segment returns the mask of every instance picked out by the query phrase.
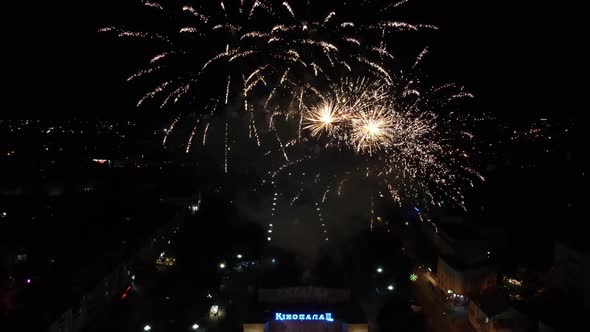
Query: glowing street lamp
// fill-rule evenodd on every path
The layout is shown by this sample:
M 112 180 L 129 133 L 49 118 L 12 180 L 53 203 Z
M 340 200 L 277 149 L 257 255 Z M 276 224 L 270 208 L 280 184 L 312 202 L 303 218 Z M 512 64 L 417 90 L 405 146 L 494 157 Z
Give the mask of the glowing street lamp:
M 393 291 L 394 290 L 394 286 L 392 285 L 390 285 L 386 288 L 390 291 Z
M 377 267 L 376 271 L 379 273 L 382 273 L 383 272 L 383 268 L 381 267 Z
M 220 263 L 219 266 L 220 269 L 225 269 L 226 265 L 225 263 Z
M 149 325 L 145 325 L 143 328 L 144 331 L 150 331 L 151 330 L 151 326 Z
M 193 324 L 191 328 L 193 331 L 198 330 L 199 329 L 199 325 L 197 324 Z

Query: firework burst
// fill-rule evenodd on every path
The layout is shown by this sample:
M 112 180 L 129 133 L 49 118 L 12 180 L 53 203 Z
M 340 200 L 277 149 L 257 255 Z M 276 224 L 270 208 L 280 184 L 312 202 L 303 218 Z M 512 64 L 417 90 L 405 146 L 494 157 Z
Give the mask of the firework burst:
M 163 20 L 154 25 L 154 32 L 129 30 L 117 27 L 104 28 L 99 31 L 124 38 L 145 40 L 154 45 L 154 51 L 139 71 L 129 75 L 129 81 L 146 81 L 154 84 L 139 98 L 138 106 L 154 104 L 161 108 L 189 104 L 193 117 L 195 108 L 202 110 L 190 123 L 186 152 L 196 149 L 192 141 L 201 136 L 203 146 L 211 132 L 215 133 L 215 123 L 223 123 L 224 172 L 231 173 L 231 145 L 233 141 L 231 120 L 214 122 L 212 118 L 220 112 L 230 110 L 248 126 L 248 136 L 266 151 L 265 156 L 282 163 L 267 173 L 278 179 L 286 170 L 303 168 L 312 163 L 320 168 L 343 168 L 323 170 L 304 176 L 323 187 L 321 201 L 326 203 L 331 193 L 344 193 L 343 186 L 357 179 L 377 184 L 399 203 L 438 205 L 454 202 L 462 205 L 464 188 L 480 176 L 471 166 L 473 142 L 465 127 L 469 121 L 443 108 L 453 101 L 473 96 L 454 84 L 423 88 L 419 77 L 408 77 L 391 70 L 396 55 L 388 43 L 390 34 L 397 31 L 411 32 L 437 29 L 433 26 L 394 21 L 378 17 L 408 1 L 390 2 L 373 16 L 373 22 L 359 23 L 343 14 L 355 9 L 316 10 L 312 2 L 295 2 L 267 0 L 218 1 L 198 6 L 189 3 L 143 1 L 144 8 L 160 13 Z M 164 145 L 171 139 L 171 131 L 183 127 L 182 114 L 176 114 L 163 140 Z M 428 51 L 427 47 L 409 67 L 414 71 Z M 359 1 L 359 6 L 374 6 L 372 1 Z M 334 155 L 346 162 L 333 162 Z M 353 75 L 363 79 L 341 79 Z M 174 107 L 181 112 L 188 107 Z M 216 100 L 217 104 L 210 106 L 210 100 Z M 304 193 L 299 188 L 296 198 Z
M 334 135 L 335 131 L 346 118 L 346 116 L 342 111 L 337 103 L 329 101 L 328 102 L 324 102 L 318 106 L 312 108 L 306 112 L 303 119 L 304 123 L 303 129 L 310 130 L 311 136 L 320 136 L 323 132 L 330 136 Z

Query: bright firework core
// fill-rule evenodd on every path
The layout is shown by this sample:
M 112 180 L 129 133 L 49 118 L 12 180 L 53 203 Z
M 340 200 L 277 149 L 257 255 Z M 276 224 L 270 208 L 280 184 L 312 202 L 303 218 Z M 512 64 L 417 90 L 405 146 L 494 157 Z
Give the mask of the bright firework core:
M 386 147 L 391 143 L 392 137 L 391 127 L 393 126 L 394 114 L 383 109 L 366 112 L 361 112 L 352 122 L 353 127 L 352 131 L 352 141 L 351 143 L 355 145 L 357 151 L 368 151 L 370 155 L 374 151 Z
M 316 136 L 320 135 L 325 131 L 329 136 L 334 134 L 335 125 L 336 125 L 344 120 L 337 108 L 337 106 L 330 102 L 322 103 L 319 107 L 314 108 L 306 114 L 305 121 L 306 125 L 303 129 L 309 129 L 312 136 Z

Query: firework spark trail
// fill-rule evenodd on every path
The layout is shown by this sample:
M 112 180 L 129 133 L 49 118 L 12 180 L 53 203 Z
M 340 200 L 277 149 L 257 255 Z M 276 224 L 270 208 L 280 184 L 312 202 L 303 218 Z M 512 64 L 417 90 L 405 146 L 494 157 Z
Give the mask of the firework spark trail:
M 150 74 L 160 69 L 162 67 L 157 66 L 155 67 L 153 67 L 141 70 L 128 77 L 127 80 L 129 82 L 133 80 Z
M 286 2 L 283 2 L 282 4 L 288 11 L 293 18 L 297 18 L 296 17 L 291 7 L 288 2 L 284 1 Z
M 391 21 L 380 22 L 377 26 L 373 27 L 379 29 L 388 28 L 392 28 L 398 31 L 417 31 L 425 29 L 426 30 L 438 30 L 438 27 L 432 25 L 416 24 L 412 24 L 405 22 Z
M 225 96 L 225 100 L 224 104 L 227 105 L 228 103 L 228 101 L 230 89 L 231 76 L 229 75 L 228 74 L 227 83 L 226 92 Z
M 334 17 L 336 13 L 332 11 L 332 12 L 329 13 L 324 20 L 323 23 L 326 24 L 330 21 L 332 17 Z
M 294 161 L 288 162 L 282 165 L 277 169 L 273 172 L 271 172 L 271 178 L 274 178 L 284 170 L 299 164 L 306 160 L 311 159 L 311 156 L 306 156 L 304 157 Z
M 275 131 L 275 135 L 277 142 L 278 142 L 281 149 L 286 162 L 288 163 L 289 162 L 289 158 L 288 158 L 286 150 L 282 142 L 279 137 L 278 132 Z
M 340 183 L 338 187 L 338 190 L 337 195 L 340 196 L 341 196 L 341 194 L 345 181 L 347 181 L 347 178 L 344 178 Z
M 355 44 L 359 46 L 361 46 L 361 42 L 358 39 L 350 37 L 346 37 L 345 40 L 353 44 Z
M 197 33 L 198 31 L 199 30 L 195 27 L 184 27 L 179 30 L 180 33 Z
M 163 59 L 171 54 L 175 53 L 173 52 L 169 51 L 171 52 L 166 52 L 155 55 L 150 61 L 151 65 L 152 64 L 159 61 Z
M 399 1 L 395 1 L 388 5 L 382 9 L 383 12 L 388 10 L 392 8 L 396 8 L 408 2 L 410 0 L 403 0 Z
M 386 80 L 389 85 L 393 84 L 393 80 L 388 71 L 378 64 L 370 61 L 368 59 L 361 57 L 357 59 L 361 62 L 365 63 L 378 71 Z
M 387 57 L 392 60 L 395 60 L 395 58 L 390 52 L 389 53 L 385 47 L 373 47 L 372 50 L 376 52 L 383 57 Z
M 299 115 L 298 134 L 298 138 L 301 139 L 302 128 L 303 118 L 303 100 L 304 88 L 301 88 L 301 91 L 299 97 L 299 107 L 298 105 Z
M 164 91 L 171 83 L 170 81 L 166 81 L 168 82 L 164 82 L 158 86 L 153 90 L 144 95 L 138 102 L 137 104 L 138 108 L 146 100 L 154 98 L 154 96 Z
M 180 115 L 178 116 L 177 116 L 170 126 L 166 131 L 162 144 L 164 147 L 170 134 L 174 129 L 180 119 Z
M 144 6 L 156 9 L 163 10 L 163 8 L 159 3 L 150 1 L 145 1 L 143 2 Z
M 448 98 L 449 101 L 453 99 L 460 98 L 474 98 L 475 96 L 471 93 L 462 91 L 462 92 L 457 93 L 452 95 Z
M 329 185 L 323 195 L 322 200 L 322 204 L 326 201 L 328 193 L 330 192 L 330 188 Z
M 255 118 L 254 117 L 252 112 L 251 115 L 251 125 L 252 131 L 256 140 L 257 146 L 259 147 L 261 146 L 261 142 L 260 138 L 258 134 L 258 130 L 257 130 Z
M 240 41 L 241 40 L 249 38 L 268 38 L 270 34 L 257 31 L 253 31 L 244 34 L 240 37 Z
M 229 146 L 228 137 L 228 122 L 226 119 L 225 126 L 225 137 L 224 142 L 225 140 L 224 151 L 224 171 L 226 175 L 228 172 L 228 156 L 230 148 Z
M 203 139 L 202 144 L 204 147 L 206 144 L 206 140 L 209 127 L 210 123 L 211 122 L 208 122 L 205 127 L 203 135 Z
M 296 201 L 300 198 L 301 193 L 303 192 L 303 188 L 300 188 L 296 195 L 295 196 L 290 203 L 290 207 L 292 207 Z
M 422 61 L 424 57 L 428 54 L 429 50 L 428 46 L 427 48 L 426 46 L 418 56 L 416 59 L 415 64 L 414 62 L 413 68 L 416 68 Z
M 200 119 L 197 119 L 194 125 L 187 143 L 187 146 L 185 152 L 187 154 L 190 152 L 193 140 L 194 137 L 196 133 L 197 127 L 200 121 Z
M 182 7 L 182 10 L 190 13 L 195 17 L 196 17 L 200 20 L 205 23 L 207 23 L 209 19 L 208 17 L 197 12 L 193 7 L 189 6 L 186 6 Z

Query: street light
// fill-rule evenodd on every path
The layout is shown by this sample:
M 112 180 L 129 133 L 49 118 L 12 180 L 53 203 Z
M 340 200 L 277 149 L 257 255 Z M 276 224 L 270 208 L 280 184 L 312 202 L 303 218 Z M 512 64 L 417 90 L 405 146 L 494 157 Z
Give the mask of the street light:
M 241 254 L 237 254 L 236 256 L 239 260 L 240 259 L 243 257 Z
M 151 326 L 149 325 L 145 325 L 143 328 L 144 331 L 150 331 L 151 330 Z
M 220 269 L 224 269 L 226 267 L 225 263 L 220 263 L 219 266 Z
M 394 290 L 394 286 L 392 285 L 390 285 L 386 288 L 390 291 L 393 291 Z
M 193 329 L 191 330 L 196 330 L 200 327 L 199 326 L 198 324 L 193 324 L 191 328 Z
M 379 273 L 382 273 L 383 272 L 383 268 L 381 267 L 379 267 L 375 270 Z

